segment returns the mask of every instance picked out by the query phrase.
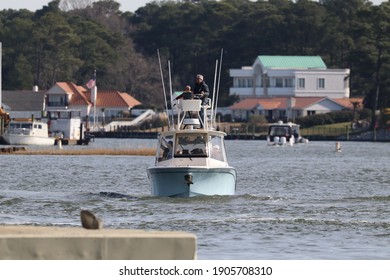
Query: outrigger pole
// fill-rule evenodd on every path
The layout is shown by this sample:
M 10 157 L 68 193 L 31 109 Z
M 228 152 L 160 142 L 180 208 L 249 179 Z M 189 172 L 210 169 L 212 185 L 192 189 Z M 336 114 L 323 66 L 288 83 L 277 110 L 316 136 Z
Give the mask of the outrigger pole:
M 217 89 L 215 94 L 214 95 L 212 107 L 211 120 L 211 124 L 216 124 L 217 105 L 218 104 L 219 92 L 221 74 L 221 70 L 223 53 L 223 49 L 222 47 L 221 51 L 219 67 L 218 74 L 218 80 L 216 83 L 217 78 L 216 79 L 217 74 L 217 70 L 218 66 L 217 67 L 218 60 L 216 61 L 216 65 L 214 83 L 214 88 L 217 82 Z M 214 90 L 215 92 L 215 89 Z
M 174 127 L 174 119 L 173 108 L 172 104 L 173 100 L 173 94 L 172 83 L 171 72 L 170 65 L 170 61 L 168 61 L 168 67 L 169 75 L 170 91 L 171 108 L 172 112 L 172 119 L 173 129 Z
M 223 49 L 222 47 L 220 56 L 219 73 L 218 77 L 217 94 L 217 99 L 215 105 L 215 109 L 214 120 L 216 123 L 216 117 L 219 95 L 220 84 L 221 74 L 222 63 L 223 55 Z
M 214 122 L 213 120 L 214 116 L 215 100 L 217 96 L 216 87 L 217 80 L 217 76 L 218 60 L 216 60 L 215 67 L 214 79 L 213 88 L 213 97 L 211 107 L 211 112 L 210 123 L 213 128 Z
M 164 96 L 166 112 L 168 117 L 168 128 L 169 130 L 171 126 L 170 122 L 170 118 L 168 108 L 167 100 L 166 96 L 166 92 L 164 82 L 162 69 L 160 56 L 159 51 L 157 48 L 157 53 L 159 62 L 160 72 L 162 84 Z

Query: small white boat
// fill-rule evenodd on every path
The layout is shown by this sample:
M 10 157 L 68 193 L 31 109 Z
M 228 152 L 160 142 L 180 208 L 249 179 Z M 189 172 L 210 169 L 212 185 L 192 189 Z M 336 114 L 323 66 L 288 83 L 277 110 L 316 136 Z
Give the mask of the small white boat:
M 159 134 L 155 162 L 154 166 L 147 169 L 147 172 L 151 187 L 151 194 L 154 196 L 173 197 L 189 197 L 205 195 L 234 195 L 236 187 L 236 170 L 228 164 L 224 142 L 225 133 L 214 129 L 212 124 L 215 119 L 215 113 L 211 99 L 208 105 L 201 105 L 201 100 L 194 99 L 182 100 L 172 101 L 172 107 L 176 110 L 177 114 L 172 114 L 172 123 L 169 130 Z M 199 114 L 203 108 L 205 114 Z
M 287 145 L 291 146 L 297 143 L 308 143 L 308 139 L 301 137 L 300 134 L 299 125 L 291 122 L 285 123 L 279 120 L 279 122 L 271 124 L 269 126 L 267 138 L 267 144 L 270 145 L 282 145 L 280 146 Z
M 55 141 L 55 137 L 49 137 L 48 132 L 48 127 L 47 123 L 41 121 L 33 120 L 28 121 L 11 121 L 7 128 L 2 136 L 5 142 L 10 145 L 54 145 Z
M 157 151 L 156 155 L 155 166 L 147 169 L 147 173 L 151 186 L 151 192 L 153 196 L 186 197 L 190 197 L 202 195 L 234 195 L 236 186 L 236 170 L 228 164 L 224 142 L 225 132 L 217 131 L 209 128 L 209 123 L 205 122 L 203 128 L 199 128 L 201 121 L 199 117 L 199 112 L 201 108 L 201 100 L 182 100 L 178 106 L 182 111 L 183 114 L 178 114 L 179 122 L 176 129 L 159 134 Z M 197 117 L 187 117 L 189 112 Z

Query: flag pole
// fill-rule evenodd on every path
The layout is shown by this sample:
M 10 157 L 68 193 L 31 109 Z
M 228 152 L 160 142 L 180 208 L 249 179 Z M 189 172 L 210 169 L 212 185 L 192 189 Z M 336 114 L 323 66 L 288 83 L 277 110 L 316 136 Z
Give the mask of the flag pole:
M 91 91 L 93 98 L 93 104 L 94 106 L 93 111 L 94 121 L 93 125 L 94 131 L 96 128 L 96 110 L 97 94 L 96 77 L 96 70 L 95 68 L 93 77 L 94 81 L 94 84 L 91 90 Z

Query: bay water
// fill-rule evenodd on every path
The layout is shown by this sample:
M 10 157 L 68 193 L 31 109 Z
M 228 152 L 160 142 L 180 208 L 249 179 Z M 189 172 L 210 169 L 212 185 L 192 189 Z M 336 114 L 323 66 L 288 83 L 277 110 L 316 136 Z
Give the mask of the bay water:
M 224 259 L 325 260 L 390 259 L 390 143 L 358 142 L 341 142 L 342 152 L 336 152 L 335 142 L 311 142 L 290 147 L 267 146 L 265 141 L 228 140 L 226 144 L 229 162 L 237 171 L 237 186 L 236 195 L 186 198 L 160 198 L 151 196 L 146 169 L 154 164 L 154 156 L 61 156 L 0 154 L 0 225 L 81 226 L 79 215 L 81 209 L 88 209 L 104 220 L 104 227 L 144 230 L 184 231 L 194 233 L 197 237 L 197 259 Z M 155 139 L 102 139 L 98 138 L 88 146 L 63 146 L 67 149 L 116 148 L 120 149 L 150 147 L 155 147 Z

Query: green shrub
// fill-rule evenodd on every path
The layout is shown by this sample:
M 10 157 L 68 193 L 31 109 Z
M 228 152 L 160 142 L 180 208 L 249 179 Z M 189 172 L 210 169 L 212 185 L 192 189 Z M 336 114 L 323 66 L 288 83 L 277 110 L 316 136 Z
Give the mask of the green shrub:
M 353 119 L 354 111 L 346 110 L 344 111 L 338 111 L 330 112 L 325 114 L 321 114 L 299 117 L 295 119 L 295 123 L 300 124 L 301 128 L 306 128 L 314 126 L 329 124 L 338 123 L 348 122 L 352 122 L 354 118 Z M 357 112 L 357 116 L 358 120 L 371 120 L 371 110 L 367 109 L 364 109 Z
M 349 111 L 350 110 L 346 111 L 336 111 L 328 113 L 326 114 L 328 115 L 333 119 L 333 123 L 347 122 L 352 121 L 353 121 L 353 111 Z
M 306 116 L 297 118 L 295 119 L 295 123 L 299 124 L 301 127 L 302 128 L 306 128 L 319 125 L 331 124 L 334 123 L 334 122 L 330 115 L 326 114 L 318 114 L 316 115 Z
M 265 124 L 267 123 L 267 119 L 262 115 L 253 115 L 249 117 L 248 125 L 260 125 Z
M 358 110 L 359 120 L 371 120 L 372 114 L 372 110 L 370 109 L 364 108 L 366 109 L 363 109 L 359 111 Z

